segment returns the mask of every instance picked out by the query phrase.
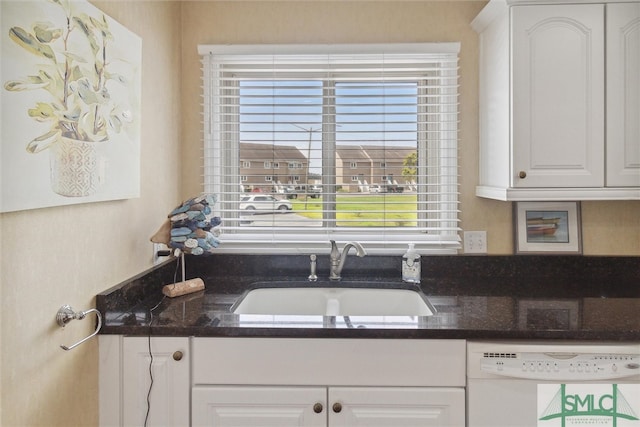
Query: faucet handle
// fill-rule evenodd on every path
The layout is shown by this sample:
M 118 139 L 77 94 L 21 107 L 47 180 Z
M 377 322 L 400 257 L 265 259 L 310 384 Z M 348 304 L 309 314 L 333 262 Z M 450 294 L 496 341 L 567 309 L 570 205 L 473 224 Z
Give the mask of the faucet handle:
M 311 254 L 313 255 L 310 255 L 310 275 L 308 276 L 308 280 L 311 281 L 317 281 L 316 266 L 316 260 L 317 258 L 315 254 Z
M 339 250 L 335 241 L 336 240 L 330 240 L 331 247 L 331 251 L 330 255 L 332 259 L 336 259 L 340 257 L 340 255 Z

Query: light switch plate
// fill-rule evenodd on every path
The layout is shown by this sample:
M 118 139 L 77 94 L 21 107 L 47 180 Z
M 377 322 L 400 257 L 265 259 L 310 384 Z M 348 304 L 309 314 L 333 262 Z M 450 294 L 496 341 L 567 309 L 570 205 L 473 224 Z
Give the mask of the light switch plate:
M 465 231 L 463 236 L 464 246 L 464 254 L 487 254 L 487 231 Z

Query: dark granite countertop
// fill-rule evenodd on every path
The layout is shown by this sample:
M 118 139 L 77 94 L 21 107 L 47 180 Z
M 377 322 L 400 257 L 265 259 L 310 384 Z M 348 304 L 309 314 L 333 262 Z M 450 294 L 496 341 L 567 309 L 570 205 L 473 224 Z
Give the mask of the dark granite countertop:
M 397 279 L 399 272 L 390 257 L 366 257 L 369 261 L 352 260 L 354 269 L 341 282 L 304 283 L 303 278 L 309 257 L 299 256 L 288 257 L 286 263 L 279 256 L 223 256 L 201 259 L 192 258 L 187 261 L 187 277 L 201 277 L 207 286 L 204 291 L 173 298 L 163 297 L 161 287 L 172 282 L 177 268 L 175 261 L 167 262 L 97 295 L 97 307 L 105 317 L 101 334 L 176 336 L 243 337 L 365 338 L 536 339 L 618 341 L 640 341 L 640 259 L 633 257 L 423 257 L 423 278 L 421 290 L 438 311 L 432 316 L 402 317 L 353 316 L 349 317 L 241 315 L 232 313 L 231 308 L 245 292 L 259 282 L 268 282 L 274 278 L 264 275 L 263 269 L 273 272 L 291 285 L 330 286 L 356 286 L 364 281 L 383 283 L 385 287 L 407 286 Z M 546 275 L 540 275 L 540 264 L 545 267 Z M 324 265 L 319 256 L 319 272 Z

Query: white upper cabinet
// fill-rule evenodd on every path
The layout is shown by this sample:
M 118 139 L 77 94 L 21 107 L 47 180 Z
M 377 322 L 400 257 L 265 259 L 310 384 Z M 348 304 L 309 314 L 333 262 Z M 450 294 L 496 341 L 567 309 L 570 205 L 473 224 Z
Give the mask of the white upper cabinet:
M 636 187 L 640 186 L 640 2 L 635 3 L 613 3 L 607 5 L 606 13 L 607 43 L 606 47 L 607 57 L 607 164 L 606 185 Z
M 512 30 L 513 156 L 513 165 L 515 173 L 513 187 L 601 187 L 604 180 L 604 5 L 582 5 L 520 6 L 511 8 Z
M 471 25 L 480 33 L 480 173 L 476 195 L 501 200 L 585 200 L 640 199 L 640 83 L 639 41 L 638 19 L 640 3 L 538 4 L 527 2 L 492 0 Z

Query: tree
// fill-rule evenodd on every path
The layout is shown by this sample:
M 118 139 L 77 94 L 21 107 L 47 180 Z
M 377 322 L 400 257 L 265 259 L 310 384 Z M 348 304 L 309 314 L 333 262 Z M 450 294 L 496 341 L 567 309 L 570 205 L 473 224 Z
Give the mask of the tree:
M 417 152 L 413 152 L 406 157 L 403 161 L 403 165 L 402 176 L 410 180 L 415 180 L 417 173 L 417 169 L 418 161 Z

